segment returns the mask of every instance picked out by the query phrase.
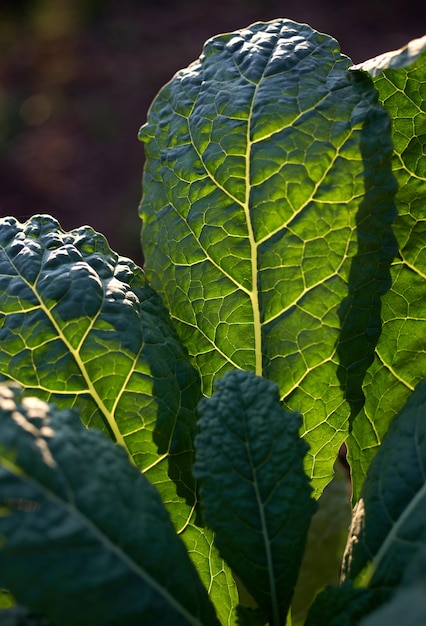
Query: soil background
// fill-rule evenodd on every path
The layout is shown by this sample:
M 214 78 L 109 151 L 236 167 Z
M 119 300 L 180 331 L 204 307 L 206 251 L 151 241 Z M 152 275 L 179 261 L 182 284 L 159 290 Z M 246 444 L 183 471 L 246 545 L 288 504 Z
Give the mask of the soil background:
M 356 63 L 406 44 L 410 40 L 426 32 L 423 2 L 412 0 L 280 0 L 198 0 L 0 0 L 0 216 L 12 215 L 23 221 L 36 213 L 48 213 L 57 218 L 66 231 L 87 223 L 107 236 L 112 249 L 141 263 L 140 234 L 141 223 L 137 213 L 141 192 L 141 178 L 144 158 L 142 144 L 137 141 L 138 128 L 145 122 L 149 106 L 159 89 L 180 69 L 186 66 L 200 55 L 204 41 L 214 35 L 244 27 L 253 22 L 283 17 L 310 24 L 313 28 L 331 35 L 339 41 L 342 51 Z

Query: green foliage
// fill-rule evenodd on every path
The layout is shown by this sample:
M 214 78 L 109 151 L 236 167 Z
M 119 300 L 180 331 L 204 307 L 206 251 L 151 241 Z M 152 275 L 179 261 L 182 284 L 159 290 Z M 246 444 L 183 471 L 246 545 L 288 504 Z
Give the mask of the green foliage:
M 230 368 L 250 369 L 278 383 L 282 400 L 303 415 L 303 435 L 310 446 L 306 466 L 318 496 L 332 476 L 336 451 L 347 436 L 350 415 L 362 407 L 362 378 L 371 361 L 380 329 L 380 295 L 390 287 L 389 265 L 396 251 L 391 225 L 394 218 L 395 183 L 391 170 L 392 148 L 388 115 L 377 101 L 377 94 L 370 81 L 359 73 L 348 71 L 350 60 L 339 52 L 336 40 L 284 19 L 209 40 L 199 61 L 177 74 L 157 97 L 140 132 L 147 155 L 141 211 L 147 276 L 155 289 L 164 297 L 179 333 L 200 371 L 204 392 L 210 395 L 213 380 Z
M 251 595 L 273 625 L 279 626 L 287 614 L 304 550 L 307 532 L 316 503 L 310 498 L 311 488 L 303 467 L 303 459 L 308 446 L 299 437 L 300 415 L 286 411 L 281 407 L 277 386 L 251 372 L 233 370 L 216 383 L 216 390 L 212 397 L 201 402 L 199 408 L 202 416 L 199 422 L 200 433 L 195 440 L 197 452 L 193 475 L 200 480 L 200 492 L 206 521 L 215 532 L 215 542 L 221 554 L 245 585 Z
M 192 474 L 193 454 L 192 442 L 196 427 L 195 409 L 201 394 L 198 375 L 190 363 L 186 352 L 177 337 L 159 297 L 146 282 L 144 272 L 128 259 L 124 259 L 111 251 L 104 237 L 89 228 L 80 228 L 65 234 L 54 219 L 48 216 L 36 216 L 22 225 L 12 217 L 1 220 L 0 239 L 0 280 L 2 321 L 0 325 L 0 370 L 24 386 L 28 392 L 59 406 L 76 408 L 85 426 L 99 428 L 127 449 L 130 458 L 158 488 L 175 524 L 195 559 L 201 557 L 204 581 L 220 598 L 224 606 L 231 603 L 233 597 L 223 598 L 232 586 L 231 574 L 212 547 L 212 532 L 196 523 L 196 488 Z
M 363 385 L 366 398 L 363 417 L 355 420 L 349 442 L 350 458 L 354 476 L 354 491 L 357 499 L 368 467 L 388 428 L 393 415 L 402 407 L 417 384 L 426 376 L 426 341 L 424 328 L 425 312 L 425 299 L 424 282 L 426 275 L 425 241 L 426 155 L 425 147 L 426 141 L 425 127 L 426 99 L 425 79 L 426 69 L 426 38 L 410 42 L 407 47 L 357 66 L 371 73 L 378 96 L 391 118 L 394 150 L 392 161 L 392 169 L 398 183 L 396 198 L 398 213 L 393 228 L 399 244 L 398 253 L 390 269 L 392 282 L 391 289 L 382 297 L 382 331 L 376 349 L 374 361 L 367 373 Z
M 12 591 L 0 608 L 2 623 L 44 625 L 219 624 L 247 626 L 382 625 L 412 611 L 412 622 L 424 615 L 426 380 L 424 307 L 426 264 L 424 240 L 425 206 L 426 38 L 354 68 L 333 39 L 289 20 L 278 20 L 210 39 L 198 61 L 176 75 L 158 95 L 140 132 L 147 154 L 141 210 L 146 272 L 112 251 L 103 237 L 87 227 L 65 233 L 51 216 L 36 216 L 22 224 L 12 217 L 0 219 L 0 541 L 0 588 Z M 337 479 L 329 485 L 340 444 L 347 441 L 355 503 L 340 584 L 338 578 L 350 503 L 345 480 L 335 505 Z
M 113 446 L 97 429 L 86 429 L 76 415 L 69 411 L 56 411 L 36 398 L 24 398 L 20 403 L 12 388 L 3 387 L 0 402 L 2 513 L 0 524 L 1 533 L 8 539 L 1 552 L 1 582 L 11 588 L 22 603 L 45 612 L 54 624 L 139 624 L 143 617 L 153 624 L 218 624 L 208 596 L 184 547 L 177 535 L 157 491 L 138 469 L 129 463 L 125 452 L 120 446 Z M 34 519 L 33 524 L 24 522 L 26 516 Z M 89 567 L 80 567 L 85 560 Z
M 426 380 L 421 382 L 404 407 L 393 421 L 376 456 L 371 463 L 368 474 L 369 480 L 364 483 L 360 497 L 354 510 L 347 548 L 345 553 L 343 574 L 344 578 L 359 579 L 359 584 L 368 585 L 373 588 L 392 589 L 399 584 L 409 563 L 426 543 L 426 475 L 425 470 L 426 448 L 426 439 L 424 431 L 424 423 L 426 411 Z

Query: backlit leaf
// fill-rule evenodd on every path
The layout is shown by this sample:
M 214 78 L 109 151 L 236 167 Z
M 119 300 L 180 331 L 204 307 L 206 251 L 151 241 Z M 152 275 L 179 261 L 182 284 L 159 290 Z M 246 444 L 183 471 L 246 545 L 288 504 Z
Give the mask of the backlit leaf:
M 340 53 L 336 40 L 289 20 L 278 20 L 209 39 L 199 60 L 177 74 L 158 94 L 140 133 L 147 154 L 141 210 L 146 271 L 152 284 L 164 297 L 181 338 L 198 366 L 206 395 L 211 393 L 213 381 L 232 368 L 249 369 L 278 383 L 282 400 L 303 415 L 303 433 L 311 448 L 305 464 L 318 494 L 331 478 L 334 461 L 347 432 L 349 415 L 356 415 L 364 403 L 361 385 L 380 332 L 380 297 L 390 286 L 388 267 L 396 249 L 391 227 L 394 214 L 395 182 L 390 169 L 391 148 L 389 120 L 368 77 L 348 70 L 351 61 Z
M 405 403 L 418 382 L 426 377 L 426 145 L 426 36 L 412 42 L 400 50 L 385 54 L 355 67 L 370 72 L 383 104 L 392 119 L 392 137 L 395 150 L 392 165 L 399 187 L 396 197 L 398 215 L 394 227 L 399 246 L 399 253 L 391 267 L 392 288 L 383 297 L 382 308 L 383 328 L 376 350 L 375 359 L 365 379 L 364 390 L 366 398 L 364 411 L 354 422 L 349 448 L 354 484 L 354 495 L 357 499 L 368 467 L 379 446 L 393 416 Z
M 36 395 L 61 407 L 76 407 L 85 425 L 100 428 L 127 449 L 129 456 L 158 489 L 179 533 L 191 530 L 185 538 L 190 553 L 206 560 L 203 580 L 214 598 L 217 592 L 226 614 L 221 616 L 226 624 L 230 614 L 229 604 L 236 602 L 236 589 L 230 583 L 230 573 L 219 564 L 211 546 L 211 532 L 198 526 L 196 488 L 192 473 L 195 408 L 201 393 L 198 376 L 176 334 L 159 297 L 146 282 L 144 272 L 131 261 L 112 252 L 104 238 L 87 226 L 65 233 L 54 219 L 48 216 L 35 216 L 23 224 L 12 218 L 0 219 L 0 372 L 25 386 L 27 394 Z

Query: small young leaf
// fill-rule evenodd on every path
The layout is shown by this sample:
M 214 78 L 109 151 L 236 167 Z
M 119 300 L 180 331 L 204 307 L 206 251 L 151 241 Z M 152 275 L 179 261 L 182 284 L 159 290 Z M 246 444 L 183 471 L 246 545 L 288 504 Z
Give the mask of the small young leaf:
M 426 380 L 419 384 L 404 407 L 394 419 L 377 454 L 370 465 L 354 514 L 344 559 L 344 578 L 355 580 L 362 586 L 368 585 L 373 588 L 392 589 L 400 583 L 408 563 L 426 543 Z
M 84 624 L 88 626 L 135 626 L 144 623 L 168 626 L 172 624 L 219 626 L 213 607 L 189 557 L 175 530 L 156 490 L 138 469 L 131 465 L 124 450 L 110 441 L 99 431 L 86 429 L 72 411 L 58 411 L 36 398 L 23 398 L 19 404 L 16 391 L 2 385 L 0 405 L 0 533 L 2 540 L 0 551 L 0 585 L 10 588 L 18 602 L 45 615 L 57 626 Z
M 271 623 L 277 626 L 282 623 L 288 610 L 304 548 L 307 532 L 316 503 L 311 497 L 311 487 L 302 465 L 308 446 L 299 437 L 300 415 L 285 411 L 281 406 L 277 386 L 251 372 L 236 370 L 228 373 L 216 383 L 216 390 L 211 398 L 202 400 L 199 406 L 201 417 L 199 421 L 200 432 L 195 441 L 197 455 L 193 473 L 200 481 L 200 493 L 205 518 L 215 533 L 215 542 L 221 555 L 241 580 Z

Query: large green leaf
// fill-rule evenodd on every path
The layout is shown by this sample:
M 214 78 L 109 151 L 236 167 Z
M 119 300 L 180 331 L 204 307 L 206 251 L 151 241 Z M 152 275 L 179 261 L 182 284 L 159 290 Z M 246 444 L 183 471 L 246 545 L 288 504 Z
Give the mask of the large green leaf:
M 235 370 L 228 373 L 215 384 L 216 390 L 212 397 L 201 402 L 199 408 L 201 415 L 199 422 L 200 433 L 196 438 L 196 462 L 193 473 L 200 481 L 200 495 L 206 520 L 215 532 L 215 542 L 221 554 L 241 580 L 254 599 L 263 610 L 271 625 L 278 626 L 282 624 L 289 607 L 304 549 L 308 528 L 317 503 L 311 498 L 311 488 L 303 467 L 303 458 L 308 446 L 299 438 L 300 414 L 286 412 L 281 406 L 277 386 L 271 382 L 257 376 L 252 372 Z
M 358 413 L 363 401 L 361 386 L 365 371 L 371 363 L 380 328 L 380 296 L 390 285 L 388 267 L 396 249 L 390 224 L 393 220 L 395 183 L 390 169 L 391 147 L 389 122 L 369 78 L 348 70 L 351 60 L 340 54 L 336 40 L 289 20 L 276 20 L 210 39 L 200 59 L 178 74 L 159 93 L 140 132 L 147 155 L 141 211 L 146 270 L 153 287 L 164 296 L 179 334 L 199 368 L 205 393 L 210 394 L 213 380 L 231 368 L 249 369 L 278 383 L 281 398 L 303 415 L 303 432 L 311 448 L 306 463 L 318 494 L 330 479 L 337 450 L 346 435 L 349 415 Z
M 122 448 L 114 444 L 97 430 L 84 428 L 74 411 L 56 411 L 38 398 L 25 398 L 19 403 L 16 391 L 2 385 L 0 400 L 0 584 L 11 589 L 18 602 L 44 614 L 57 626 L 93 625 L 128 626 L 144 623 L 168 626 L 174 624 L 202 626 L 219 624 L 207 594 L 156 490 L 138 469 L 131 464 Z
M 349 447 L 354 483 L 354 495 L 357 499 L 368 467 L 379 446 L 393 416 L 404 404 L 417 383 L 426 376 L 426 242 L 426 36 L 399 50 L 378 57 L 355 67 L 370 72 L 381 101 L 392 119 L 392 137 L 394 145 L 393 170 L 400 187 L 396 196 L 398 215 L 394 228 L 399 245 L 399 253 L 391 268 L 392 288 L 384 297 L 382 307 L 383 328 L 376 350 L 375 360 L 365 379 L 364 391 L 366 399 L 364 412 L 355 420 Z
M 370 466 L 355 509 L 344 559 L 344 577 L 357 581 L 359 585 L 392 590 L 400 583 L 409 563 L 426 544 L 426 379 L 418 385 L 407 403 L 395 418 Z
M 143 271 L 131 261 L 111 251 L 105 239 L 88 227 L 65 233 L 52 217 L 35 216 L 23 225 L 13 218 L 0 219 L 0 372 L 25 386 L 26 392 L 53 402 L 60 407 L 76 407 L 85 425 L 99 427 L 124 446 L 135 463 L 158 488 L 175 524 L 205 575 L 203 579 L 222 608 L 235 602 L 237 594 L 229 574 L 213 553 L 211 532 L 198 526 L 195 482 L 192 475 L 195 408 L 200 396 L 199 380 L 175 332 L 159 297 L 146 282 Z

